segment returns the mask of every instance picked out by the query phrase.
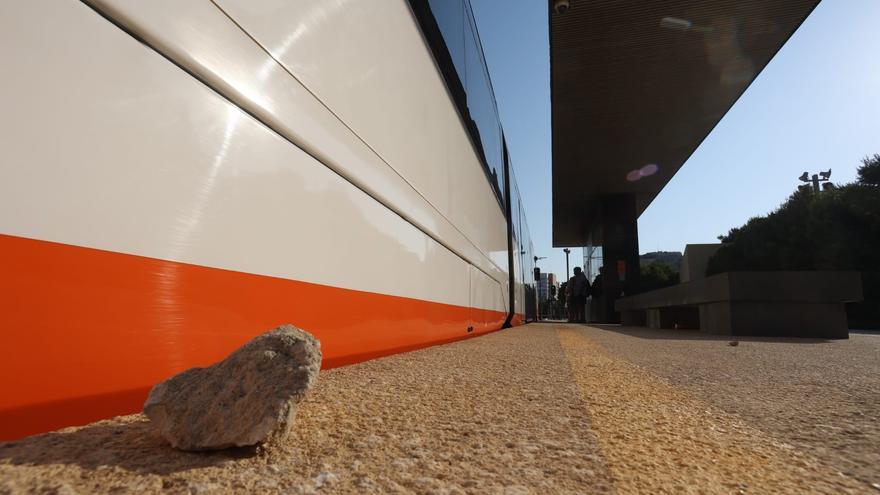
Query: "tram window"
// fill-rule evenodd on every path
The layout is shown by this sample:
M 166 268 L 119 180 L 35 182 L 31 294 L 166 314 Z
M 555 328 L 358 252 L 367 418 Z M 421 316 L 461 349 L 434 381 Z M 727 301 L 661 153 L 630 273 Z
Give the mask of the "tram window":
M 460 109 L 466 122 L 470 121 L 469 130 L 489 178 L 492 187 L 503 204 L 506 200 L 504 196 L 504 165 L 502 151 L 502 131 L 494 95 L 470 5 L 469 0 L 426 0 L 453 63 L 455 74 L 445 73 L 446 78 L 457 77 L 465 94 L 465 101 L 456 103 L 465 107 Z
M 468 32 L 465 37 L 467 78 L 465 86 L 467 97 L 467 105 L 470 116 L 476 124 L 478 136 L 489 171 L 499 192 L 503 191 L 503 162 L 501 146 L 501 132 L 493 94 L 479 46 L 473 32 Z

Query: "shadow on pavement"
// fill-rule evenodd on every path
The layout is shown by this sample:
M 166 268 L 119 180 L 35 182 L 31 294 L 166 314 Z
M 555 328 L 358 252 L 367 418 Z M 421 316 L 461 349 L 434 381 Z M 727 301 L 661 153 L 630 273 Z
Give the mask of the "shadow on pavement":
M 816 338 L 772 337 L 738 336 L 709 334 L 696 330 L 657 329 L 645 327 L 629 327 L 612 324 L 589 324 L 581 326 L 594 328 L 643 339 L 658 340 L 686 340 L 758 342 L 777 342 L 799 344 L 818 344 L 832 342 L 832 340 Z
M 257 448 L 232 449 L 216 452 L 183 452 L 174 449 L 150 429 L 148 418 L 138 415 L 102 421 L 76 429 L 72 428 L 30 437 L 15 441 L 0 443 L 0 461 L 14 465 L 33 465 L 74 464 L 93 471 L 102 466 L 113 466 L 137 473 L 164 475 L 191 469 L 218 465 L 258 455 Z

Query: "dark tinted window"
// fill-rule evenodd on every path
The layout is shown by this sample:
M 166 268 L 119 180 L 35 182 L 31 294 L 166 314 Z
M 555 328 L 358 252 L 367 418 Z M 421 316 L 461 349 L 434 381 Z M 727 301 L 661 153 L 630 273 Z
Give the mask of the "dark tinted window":
M 464 6 L 460 0 L 429 0 L 429 5 L 437 23 L 450 54 L 457 73 L 460 79 L 464 82 L 465 72 L 464 61 L 465 19 Z
M 428 4 L 453 63 L 455 74 L 465 94 L 463 103 L 465 108 L 461 109 L 470 133 L 487 168 L 487 172 L 499 197 L 503 198 L 504 171 L 502 145 L 502 130 L 492 87 L 470 4 L 467 0 L 428 0 Z

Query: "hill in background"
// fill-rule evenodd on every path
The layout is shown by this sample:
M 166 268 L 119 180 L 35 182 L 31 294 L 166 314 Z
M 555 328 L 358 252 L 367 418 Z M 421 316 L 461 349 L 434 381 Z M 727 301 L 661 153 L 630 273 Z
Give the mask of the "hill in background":
M 660 251 L 651 252 L 640 255 L 640 266 L 644 267 L 654 262 L 658 262 L 667 265 L 677 273 L 680 269 L 681 263 L 683 256 L 682 252 Z

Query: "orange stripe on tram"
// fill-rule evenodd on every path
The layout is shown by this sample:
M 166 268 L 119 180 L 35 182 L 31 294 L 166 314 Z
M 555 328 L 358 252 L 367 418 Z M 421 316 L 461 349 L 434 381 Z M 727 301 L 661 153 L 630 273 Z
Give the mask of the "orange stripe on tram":
M 506 317 L 504 313 L 326 286 L 16 237 L 0 234 L 0 311 L 3 319 L 3 344 L 0 351 L 0 441 L 140 410 L 151 385 L 184 369 L 212 364 L 260 332 L 288 321 L 315 334 L 322 341 L 325 369 L 498 330 Z M 472 334 L 465 333 L 469 325 L 476 327 Z

